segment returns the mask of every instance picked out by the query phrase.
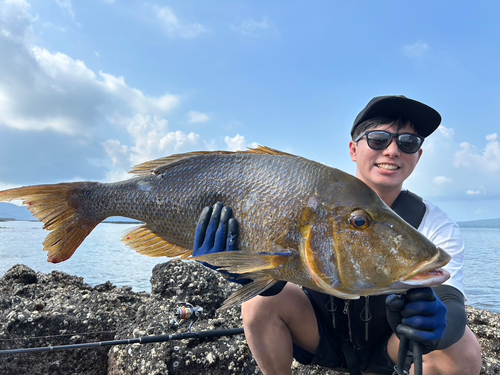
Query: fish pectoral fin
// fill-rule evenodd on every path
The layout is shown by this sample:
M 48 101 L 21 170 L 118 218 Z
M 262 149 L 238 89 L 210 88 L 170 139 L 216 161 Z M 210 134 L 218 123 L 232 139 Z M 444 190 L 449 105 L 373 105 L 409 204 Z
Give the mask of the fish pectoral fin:
M 263 292 L 271 287 L 279 281 L 273 277 L 263 272 L 256 272 L 248 275 L 254 280 L 248 284 L 244 286 L 236 292 L 231 295 L 222 305 L 218 310 L 219 311 L 228 309 L 243 303 L 249 300 Z
M 122 242 L 136 251 L 141 254 L 153 257 L 174 257 L 187 258 L 192 252 L 192 250 L 181 247 L 165 240 L 146 225 L 133 228 L 126 232 L 122 238 Z
M 230 251 L 204 255 L 191 258 L 193 260 L 205 262 L 217 267 L 221 270 L 227 271 L 231 273 L 243 274 L 282 267 L 288 263 L 292 257 L 293 253 L 290 251 L 286 251 L 278 253 L 250 253 L 246 251 Z

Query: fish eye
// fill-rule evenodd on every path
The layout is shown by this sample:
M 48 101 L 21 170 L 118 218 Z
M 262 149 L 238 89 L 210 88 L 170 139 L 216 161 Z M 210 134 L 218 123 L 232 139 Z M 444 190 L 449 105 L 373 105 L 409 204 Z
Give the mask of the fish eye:
M 349 222 L 351 226 L 357 229 L 365 229 L 369 227 L 371 225 L 372 221 L 371 217 L 363 210 L 356 210 L 351 213 L 351 214 L 349 218 Z

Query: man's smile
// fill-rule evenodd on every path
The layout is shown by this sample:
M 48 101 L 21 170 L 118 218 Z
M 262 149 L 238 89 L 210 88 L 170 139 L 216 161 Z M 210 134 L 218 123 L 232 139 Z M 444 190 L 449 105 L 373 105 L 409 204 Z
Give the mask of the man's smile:
M 394 171 L 400 169 L 400 167 L 396 165 L 392 164 L 380 163 L 376 163 L 378 164 L 375 164 L 378 168 L 383 170 Z

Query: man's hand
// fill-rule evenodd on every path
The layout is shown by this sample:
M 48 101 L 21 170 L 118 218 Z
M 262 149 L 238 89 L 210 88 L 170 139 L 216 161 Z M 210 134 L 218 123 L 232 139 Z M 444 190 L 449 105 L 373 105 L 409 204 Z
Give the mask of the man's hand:
M 237 221 L 232 216 L 232 212 L 231 208 L 224 206 L 220 203 L 216 203 L 213 207 L 205 207 L 200 215 L 196 229 L 194 242 L 193 257 L 227 251 L 232 251 L 236 249 L 237 243 L 237 239 L 239 230 Z M 226 276 L 228 280 L 241 284 L 246 284 L 252 280 L 249 279 L 238 279 L 239 274 L 232 274 L 225 271 L 218 271 Z M 212 269 L 216 270 L 219 268 L 203 262 L 199 262 Z
M 412 289 L 402 295 L 392 295 L 388 296 L 386 302 L 387 318 L 391 327 L 398 337 L 405 336 L 411 341 L 422 344 L 424 354 L 431 352 L 437 348 L 442 338 L 447 324 L 446 320 L 447 308 L 439 299 L 431 288 L 419 288 L 417 289 Z

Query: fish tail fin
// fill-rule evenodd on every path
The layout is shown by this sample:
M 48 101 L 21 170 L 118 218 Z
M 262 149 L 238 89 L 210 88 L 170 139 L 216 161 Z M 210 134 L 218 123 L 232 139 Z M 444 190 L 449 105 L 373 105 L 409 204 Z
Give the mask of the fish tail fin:
M 44 223 L 43 228 L 50 231 L 43 243 L 44 250 L 48 252 L 48 261 L 54 263 L 58 263 L 70 258 L 79 246 L 101 220 L 95 221 L 79 209 L 78 203 L 71 199 L 74 189 L 80 187 L 83 183 L 75 182 L 77 183 L 64 183 L 52 185 L 46 185 L 30 186 L 1 191 L 0 194 L 0 201 L 22 200 L 32 214 L 38 219 Z
M 236 292 L 232 294 L 229 298 L 225 300 L 221 307 L 218 308 L 218 311 L 226 310 L 243 303 L 249 300 L 263 292 L 271 287 L 279 281 L 273 277 L 269 275 L 264 272 L 253 272 L 251 273 L 244 274 L 244 277 L 253 279 L 253 281 L 248 284 L 244 286 Z

